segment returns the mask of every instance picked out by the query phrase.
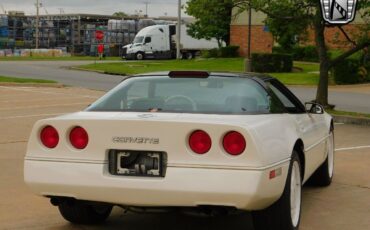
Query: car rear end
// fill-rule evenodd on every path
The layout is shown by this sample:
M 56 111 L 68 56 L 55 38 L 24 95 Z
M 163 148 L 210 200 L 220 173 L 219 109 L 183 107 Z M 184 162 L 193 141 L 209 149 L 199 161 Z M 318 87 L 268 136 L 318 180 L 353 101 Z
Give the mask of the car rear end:
M 102 202 L 126 206 L 167 207 L 225 206 L 248 210 L 264 209 L 278 199 L 282 192 L 289 162 L 279 164 L 265 165 L 259 154 L 259 149 L 251 129 L 239 122 L 240 116 L 191 115 L 136 113 L 102 113 L 82 112 L 80 113 L 38 122 L 33 129 L 29 142 L 25 162 L 25 180 L 34 192 L 43 196 Z M 272 175 L 277 172 L 280 176 Z
M 146 207 L 184 207 L 217 206 L 230 207 L 245 210 L 257 210 L 266 208 L 276 201 L 282 194 L 287 176 L 291 152 L 284 136 L 271 131 L 271 125 L 284 124 L 284 116 L 280 114 L 262 83 L 251 77 L 228 74 L 211 74 L 204 72 L 176 71 L 178 72 L 149 74 L 126 79 L 118 86 L 89 107 L 86 111 L 37 122 L 32 130 L 25 160 L 25 180 L 35 193 L 60 200 L 71 199 L 100 202 L 125 206 Z

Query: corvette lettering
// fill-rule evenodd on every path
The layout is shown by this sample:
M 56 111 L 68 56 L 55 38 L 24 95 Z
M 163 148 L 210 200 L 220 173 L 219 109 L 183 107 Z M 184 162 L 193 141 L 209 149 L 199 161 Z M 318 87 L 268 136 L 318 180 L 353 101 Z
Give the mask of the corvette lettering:
M 136 137 L 113 137 L 112 140 L 115 143 L 122 143 L 139 144 L 151 144 L 156 145 L 154 144 L 159 144 L 159 138 L 154 138 Z

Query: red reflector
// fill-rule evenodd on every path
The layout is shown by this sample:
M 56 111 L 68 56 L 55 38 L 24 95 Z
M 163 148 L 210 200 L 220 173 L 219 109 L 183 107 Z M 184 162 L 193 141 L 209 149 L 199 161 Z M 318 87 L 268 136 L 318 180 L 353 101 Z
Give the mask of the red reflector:
M 244 137 L 239 133 L 235 131 L 234 131 L 227 133 L 224 137 L 223 142 L 223 146 L 227 153 L 228 153 L 231 155 L 235 156 L 239 155 L 243 153 L 246 147 L 246 141 Z
M 81 127 L 76 127 L 71 130 L 69 138 L 70 138 L 70 143 L 77 149 L 85 149 L 88 144 L 89 138 L 87 133 L 86 130 Z
M 274 170 L 272 171 L 270 171 L 269 179 L 274 179 L 276 176 L 276 171 Z
M 270 171 L 269 175 L 269 179 L 273 179 L 277 177 L 282 175 L 282 168 L 280 168 Z
M 192 133 L 189 139 L 189 145 L 192 150 L 193 151 L 198 154 L 203 154 L 207 153 L 210 149 L 212 145 L 212 142 L 210 137 L 206 132 L 199 130 Z
M 40 134 L 40 139 L 44 146 L 51 149 L 56 147 L 58 145 L 59 141 L 59 136 L 57 131 L 54 127 L 50 126 L 45 126 L 47 127 L 43 128 Z
M 169 77 L 174 78 L 207 78 L 211 75 L 207 72 L 201 71 L 172 71 L 169 73 Z

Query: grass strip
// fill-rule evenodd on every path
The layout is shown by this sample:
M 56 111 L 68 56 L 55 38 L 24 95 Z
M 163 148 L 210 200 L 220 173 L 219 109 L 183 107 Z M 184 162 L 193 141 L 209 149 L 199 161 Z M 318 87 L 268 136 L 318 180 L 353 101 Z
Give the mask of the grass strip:
M 93 71 L 98 71 L 110 74 L 131 75 L 143 73 L 180 70 L 195 70 L 215 72 L 244 72 L 244 58 L 221 58 L 219 59 L 206 59 L 184 60 L 149 61 L 133 61 L 114 63 L 102 63 L 79 66 L 78 68 Z M 284 73 L 271 73 L 270 75 L 274 76 L 285 84 L 292 85 L 317 85 L 319 80 L 319 65 L 315 63 L 294 62 L 294 66 L 302 70 L 302 72 Z
M 0 76 L 0 83 L 50 83 L 58 83 L 55 81 L 48 80 L 36 79 L 18 78 L 11 77 Z
M 329 114 L 334 115 L 343 116 L 347 116 L 361 118 L 370 118 L 370 114 L 363 113 L 351 112 L 344 111 L 330 110 L 326 110 Z

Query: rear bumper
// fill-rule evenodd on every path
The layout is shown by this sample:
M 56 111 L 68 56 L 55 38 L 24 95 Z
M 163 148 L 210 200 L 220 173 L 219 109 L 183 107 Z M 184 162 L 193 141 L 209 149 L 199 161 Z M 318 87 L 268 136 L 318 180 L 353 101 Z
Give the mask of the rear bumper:
M 288 170 L 289 162 L 264 170 L 237 170 L 193 168 L 185 168 L 167 167 L 166 178 L 144 178 L 113 176 L 108 173 L 108 164 L 79 163 L 25 160 L 25 181 L 35 193 L 44 196 L 53 196 L 68 197 L 85 200 L 132 206 L 152 207 L 157 206 L 195 207 L 202 205 L 210 205 L 235 207 L 242 210 L 257 210 L 266 208 L 278 200 L 282 193 L 284 188 Z M 282 175 L 271 180 L 269 178 L 269 171 L 282 167 Z

